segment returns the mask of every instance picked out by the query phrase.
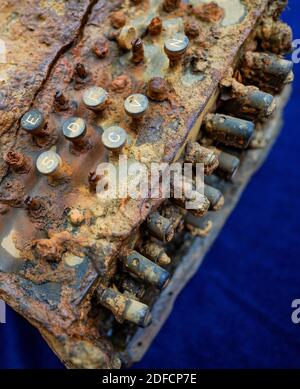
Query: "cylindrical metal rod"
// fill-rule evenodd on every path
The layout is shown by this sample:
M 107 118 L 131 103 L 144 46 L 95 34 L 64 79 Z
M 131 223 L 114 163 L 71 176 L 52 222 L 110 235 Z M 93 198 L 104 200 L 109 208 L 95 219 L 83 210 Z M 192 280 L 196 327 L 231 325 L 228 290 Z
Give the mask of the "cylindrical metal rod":
M 208 114 L 205 119 L 205 128 L 208 134 L 214 139 L 226 145 L 235 147 L 245 149 L 247 148 L 253 135 L 255 126 L 252 122 L 240 119 L 225 115 L 219 114 Z
M 215 211 L 219 210 L 223 207 L 224 203 L 224 197 L 222 193 L 217 189 L 211 186 L 207 185 L 205 185 L 204 190 L 205 195 L 208 199 L 210 203 L 210 208 Z
M 257 52 L 252 52 L 248 51 L 245 55 L 243 64 L 241 68 L 243 79 L 248 85 L 253 85 L 257 86 L 264 91 L 274 94 L 280 92 L 288 81 L 292 72 L 293 66 L 293 62 L 284 59 L 273 54 Z
M 237 157 L 228 153 L 221 151 L 220 150 L 219 159 L 219 166 L 216 172 L 217 175 L 227 180 L 229 180 L 233 178 L 239 167 L 240 163 L 240 159 Z
M 163 246 L 153 241 L 148 241 L 142 246 L 141 250 L 143 254 L 144 255 L 148 257 L 152 260 L 157 263 L 161 266 L 165 266 L 169 264 L 170 264 L 171 260 L 169 256 L 166 253 Z
M 111 288 L 101 288 L 98 292 L 98 297 L 101 304 L 111 311 L 119 322 L 123 322 L 125 320 L 129 321 L 139 326 L 144 327 L 148 326 L 151 322 L 151 315 L 150 310 L 148 306 L 136 300 L 130 298 Z
M 160 289 L 164 288 L 167 284 L 170 278 L 170 274 L 159 266 L 147 258 L 135 251 L 133 251 L 127 256 L 122 258 L 122 262 L 123 262 L 127 270 L 128 270 L 134 274 L 139 278 L 144 281 Z
M 173 239 L 174 235 L 174 229 L 172 223 L 172 221 L 166 218 L 159 214 L 159 212 L 154 212 L 148 217 L 147 222 L 147 226 L 151 234 L 155 237 L 164 242 L 164 243 L 169 242 Z
M 185 158 L 186 162 L 189 162 L 194 164 L 201 163 L 204 165 L 204 171 L 205 175 L 209 175 L 213 173 L 214 170 L 218 167 L 219 163 L 217 154 L 212 150 L 206 148 L 202 146 L 197 142 L 190 142 L 187 144 Z

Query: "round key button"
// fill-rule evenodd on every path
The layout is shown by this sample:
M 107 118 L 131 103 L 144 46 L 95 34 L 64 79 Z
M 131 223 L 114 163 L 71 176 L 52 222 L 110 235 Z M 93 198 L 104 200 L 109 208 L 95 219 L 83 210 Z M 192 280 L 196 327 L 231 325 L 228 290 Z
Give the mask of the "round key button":
M 149 104 L 148 98 L 145 95 L 141 94 L 133 94 L 128 97 L 127 98 L 124 103 L 124 108 L 127 115 L 134 118 L 138 118 L 144 116 L 147 110 L 148 110 Z
M 103 88 L 99 87 L 92 87 L 90 88 L 84 92 L 83 97 L 83 101 L 84 103 L 89 109 L 97 111 L 99 110 L 103 110 L 106 106 L 108 98 L 108 94 Z
M 179 56 L 183 54 L 187 49 L 189 44 L 189 40 L 187 36 L 178 32 L 171 37 L 165 40 L 164 46 L 166 54 L 168 55 L 175 56 Z
M 26 131 L 34 135 L 38 134 L 43 128 L 45 124 L 44 114 L 40 111 L 37 109 L 32 109 L 25 113 L 21 119 L 21 127 Z
M 55 152 L 51 150 L 50 150 L 41 154 L 38 158 L 36 164 L 37 169 L 41 174 L 46 175 L 50 175 L 54 174 L 61 165 L 62 161 L 59 155 Z
M 165 40 L 164 46 L 164 50 L 169 59 L 170 63 L 170 67 L 172 67 L 179 63 L 183 57 L 183 55 L 187 49 L 189 44 L 189 40 L 187 36 L 178 32 L 171 37 Z
M 63 134 L 66 139 L 70 141 L 75 141 L 84 137 L 86 133 L 86 124 L 84 120 L 82 118 L 78 117 L 71 117 L 66 120 L 63 124 L 62 131 L 63 129 Z
M 114 126 L 107 128 L 102 135 L 102 141 L 104 145 L 108 150 L 113 151 L 119 151 L 126 145 L 127 141 L 127 135 L 126 131 L 122 128 L 117 126 Z

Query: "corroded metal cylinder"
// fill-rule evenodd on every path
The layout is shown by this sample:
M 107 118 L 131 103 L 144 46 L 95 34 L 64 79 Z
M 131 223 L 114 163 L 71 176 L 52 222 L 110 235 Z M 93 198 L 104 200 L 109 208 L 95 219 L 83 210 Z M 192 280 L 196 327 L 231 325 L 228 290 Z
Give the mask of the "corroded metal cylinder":
M 203 195 L 199 193 L 198 195 L 201 200 L 198 199 L 197 203 L 197 207 L 195 208 L 188 207 L 187 204 L 191 201 L 196 200 L 192 198 L 188 198 L 184 196 L 180 199 L 179 198 L 175 199 L 174 200 L 175 203 L 184 208 L 189 212 L 198 217 L 203 217 L 208 211 L 210 207 L 210 203 L 206 196 Z
M 218 167 L 219 163 L 217 154 L 212 150 L 206 148 L 202 146 L 197 142 L 190 142 L 187 144 L 185 156 L 185 161 L 190 163 L 195 164 L 199 163 L 204 165 L 204 175 L 208 175 L 212 174 L 214 170 Z
M 159 212 L 154 212 L 148 217 L 147 222 L 147 226 L 151 234 L 155 237 L 164 242 L 169 242 L 173 239 L 174 235 L 174 228 L 172 224 L 172 221 L 166 218 L 159 214 Z
M 111 288 L 101 288 L 98 292 L 98 296 L 100 303 L 111 311 L 114 315 L 117 321 L 122 322 L 126 320 L 138 325 L 139 326 L 144 327 L 148 326 L 151 322 L 151 315 L 150 310 L 148 306 L 136 300 L 130 298 Z
M 217 175 L 227 180 L 229 180 L 233 178 L 238 169 L 240 165 L 240 159 L 237 157 L 228 153 L 221 151 L 220 150 L 219 157 L 219 166 L 216 172 Z
M 170 274 L 159 266 L 147 258 L 135 251 L 132 251 L 130 254 L 122 258 L 122 262 L 124 263 L 126 269 L 135 275 L 142 280 L 160 289 L 164 288 L 167 284 L 170 278 Z
M 292 48 L 293 35 L 291 27 L 284 23 L 280 21 L 275 21 L 271 18 L 267 18 L 262 24 L 257 33 L 257 37 L 260 41 L 260 45 L 263 50 L 272 52 L 276 54 L 284 54 L 289 52 Z
M 252 121 L 259 121 L 264 118 L 267 118 L 273 114 L 276 108 L 275 99 L 271 94 L 264 92 L 253 86 L 246 86 L 233 79 L 231 87 L 230 97 L 228 97 L 227 90 L 221 97 L 221 107 L 222 113 L 230 114 L 234 113 L 235 116 L 240 118 Z
M 225 115 L 219 114 L 208 114 L 205 119 L 205 128 L 210 137 L 226 145 L 231 146 L 238 148 L 246 149 L 248 146 L 253 135 L 255 126 L 252 122 L 240 119 Z
M 248 84 L 257 86 L 265 92 L 274 93 L 278 93 L 282 90 L 286 83 L 289 83 L 290 76 L 293 68 L 293 63 L 273 54 L 257 52 L 247 52 L 244 58 L 244 61 L 241 70 L 243 76 L 243 80 Z
M 224 203 L 224 197 L 220 190 L 208 185 L 205 185 L 204 190 L 205 195 L 208 199 L 210 203 L 210 208 L 215 211 L 219 210 L 223 207 Z
M 259 90 L 255 90 L 257 91 L 250 91 L 245 97 L 247 100 L 248 104 L 254 108 L 264 111 L 267 111 L 271 105 L 274 99 L 272 95 L 266 93 Z
M 170 264 L 171 260 L 170 258 L 166 253 L 163 246 L 162 246 L 157 243 L 152 241 L 148 241 L 142 246 L 141 250 L 143 254 L 161 266 L 165 266 L 169 264 Z

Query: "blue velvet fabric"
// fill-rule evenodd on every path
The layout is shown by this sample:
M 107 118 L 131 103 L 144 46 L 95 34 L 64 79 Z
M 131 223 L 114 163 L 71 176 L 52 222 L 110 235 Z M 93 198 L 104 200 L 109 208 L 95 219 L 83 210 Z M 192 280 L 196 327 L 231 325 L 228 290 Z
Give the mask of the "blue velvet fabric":
M 298 198 L 300 191 L 299 151 L 300 147 L 299 109 L 300 87 L 299 79 L 300 63 L 294 67 L 296 79 L 292 98 L 286 110 L 284 130 L 265 165 L 254 177 L 213 248 L 207 256 L 203 266 L 179 297 L 172 314 L 142 361 L 135 367 L 144 368 L 300 368 L 300 342 L 299 337 L 300 325 L 296 326 L 291 320 L 291 301 L 300 297 L 300 202 Z M 35 329 L 10 309 L 7 309 L 7 325 L 0 325 L 0 368 L 62 368 L 61 364 Z M 290 0 L 290 7 L 285 11 L 284 19 L 293 26 L 295 38 L 300 38 L 299 16 L 300 8 L 299 0 Z

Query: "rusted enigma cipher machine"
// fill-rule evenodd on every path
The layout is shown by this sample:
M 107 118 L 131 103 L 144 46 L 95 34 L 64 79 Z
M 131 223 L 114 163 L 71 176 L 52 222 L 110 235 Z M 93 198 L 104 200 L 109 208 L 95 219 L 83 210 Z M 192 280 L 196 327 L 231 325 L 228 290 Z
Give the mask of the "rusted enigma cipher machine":
M 107 1 L 99 0 L 1 0 L 0 11 L 1 62 L 0 67 L 0 124 L 1 138 L 0 181 L 0 297 L 35 326 L 68 368 L 117 368 L 130 365 L 141 358 L 167 317 L 178 294 L 200 265 L 205 253 L 216 237 L 250 177 L 262 162 L 280 130 L 282 111 L 288 97 L 293 74 L 292 63 L 283 57 L 291 48 L 292 34 L 290 28 L 278 19 L 287 2 L 283 0 L 219 0 L 212 1 L 146 0 Z M 137 160 L 150 167 L 151 163 L 203 163 L 205 173 L 205 186 L 201 204 L 190 212 L 185 209 L 185 199 L 138 198 L 102 199 L 97 196 L 97 186 L 101 177 L 96 170 L 100 163 L 109 162 L 118 167 L 119 156 L 126 156 L 129 164 Z

